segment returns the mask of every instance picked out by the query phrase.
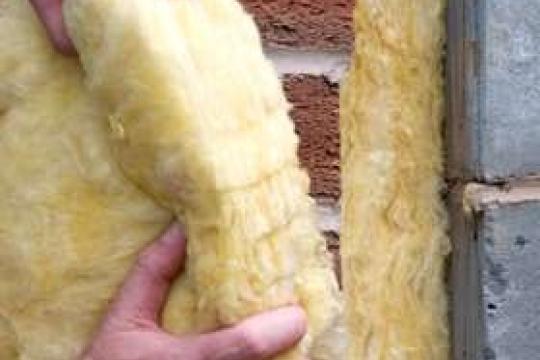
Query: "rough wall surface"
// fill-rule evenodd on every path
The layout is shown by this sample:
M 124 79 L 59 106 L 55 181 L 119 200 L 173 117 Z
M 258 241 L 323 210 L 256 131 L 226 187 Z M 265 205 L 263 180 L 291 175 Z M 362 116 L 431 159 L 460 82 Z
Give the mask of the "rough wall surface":
M 247 11 L 255 15 L 255 19 L 261 30 L 263 38 L 267 46 L 278 47 L 284 47 L 320 49 L 346 49 L 350 48 L 353 36 L 351 27 L 352 11 L 355 0 L 242 0 Z
M 445 2 L 429 0 L 359 0 L 355 16 L 356 47 L 342 96 L 341 139 L 343 225 L 342 234 L 343 283 L 346 300 L 346 317 L 350 340 L 349 359 L 384 360 L 396 359 L 419 360 L 442 360 L 448 358 L 449 351 L 444 263 L 449 247 L 446 231 L 446 214 L 440 197 L 443 169 L 442 141 L 443 95 L 442 66 Z
M 530 200 L 515 204 L 499 204 L 491 206 L 483 212 L 479 226 L 480 258 L 482 273 L 483 305 L 486 325 L 486 342 L 483 350 L 485 360 L 527 360 L 536 358 L 540 352 L 540 310 L 539 306 L 540 282 L 540 235 L 538 228 L 540 221 L 540 200 L 532 201 Z
M 451 2 L 450 27 L 452 38 L 449 48 L 450 60 L 449 64 L 450 74 L 453 84 L 451 89 L 453 106 L 449 129 L 450 149 L 450 172 L 453 177 L 490 183 L 501 183 L 510 178 L 520 178 L 540 174 L 540 123 L 537 116 L 540 111 L 540 71 L 537 64 L 540 57 L 540 21 L 540 2 L 527 0 L 485 0 L 473 2 L 458 0 Z
M 340 152 L 338 110 L 339 106 L 338 102 L 339 85 L 330 81 L 322 75 L 305 75 L 286 75 L 284 81 L 284 85 L 288 99 L 293 105 L 291 115 L 295 120 L 297 132 L 301 140 L 299 150 L 299 155 L 302 163 L 307 169 L 311 176 L 311 194 L 316 197 L 338 199 L 340 195 Z
M 498 0 L 496 1 L 483 1 L 485 14 L 479 13 L 485 20 L 483 31 L 479 46 L 484 50 L 484 75 L 479 75 L 479 85 L 481 89 L 479 101 L 485 101 L 483 109 L 480 104 L 480 126 L 481 176 L 489 181 L 495 181 L 510 177 L 521 177 L 540 173 L 540 123 L 539 119 L 540 107 L 540 69 L 538 65 L 540 58 L 540 2 L 527 0 Z
M 481 296 L 468 302 L 469 312 L 478 310 L 477 322 L 481 325 L 481 329 L 474 329 L 470 336 L 477 338 L 477 343 L 464 348 L 464 352 L 456 352 L 456 359 L 509 360 L 519 360 L 534 359 L 540 351 L 540 346 L 537 340 L 540 335 L 540 324 L 538 307 L 539 281 L 540 267 L 537 260 L 540 255 L 539 234 L 538 230 L 540 222 L 540 193 L 535 182 L 519 182 L 505 189 L 493 186 L 474 184 L 468 185 L 464 194 L 468 215 L 474 220 L 473 237 L 477 241 L 471 241 L 472 252 L 476 253 L 476 263 L 472 263 L 473 270 L 477 271 L 478 289 L 472 293 Z

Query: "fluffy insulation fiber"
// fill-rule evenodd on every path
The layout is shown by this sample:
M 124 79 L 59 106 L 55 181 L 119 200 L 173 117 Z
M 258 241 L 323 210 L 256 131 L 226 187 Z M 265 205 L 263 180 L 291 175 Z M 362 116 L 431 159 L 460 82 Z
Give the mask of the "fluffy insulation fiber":
M 187 229 L 189 258 L 185 274 L 176 282 L 163 315 L 164 327 L 181 335 L 229 325 L 259 311 L 296 302 L 306 307 L 310 331 L 299 347 L 279 359 L 338 359 L 343 348 L 340 331 L 340 296 L 323 239 L 314 226 L 307 176 L 300 170 L 296 155 L 297 141 L 278 78 L 263 54 L 255 25 L 234 0 L 64 0 L 64 11 L 69 31 L 80 54 L 80 59 L 67 59 L 55 53 L 26 0 L 0 0 L 0 360 L 73 360 L 91 336 L 110 298 L 132 264 L 137 252 L 177 216 Z M 431 218 L 426 218 L 426 233 L 431 227 Z M 417 250 L 423 255 L 424 243 Z
M 449 349 L 443 269 L 444 259 L 450 248 L 445 232 L 446 226 L 445 215 L 440 197 L 442 166 L 441 131 L 443 97 L 441 63 L 444 33 L 444 0 L 358 0 L 355 15 L 356 47 L 350 72 L 343 90 L 341 107 L 343 203 L 342 258 L 346 299 L 346 317 L 351 343 L 348 356 L 350 360 L 445 360 Z

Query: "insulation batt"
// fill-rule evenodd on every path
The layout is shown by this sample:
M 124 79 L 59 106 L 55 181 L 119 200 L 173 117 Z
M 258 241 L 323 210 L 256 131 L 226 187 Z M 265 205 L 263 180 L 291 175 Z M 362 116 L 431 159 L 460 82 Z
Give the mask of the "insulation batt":
M 449 242 L 446 235 L 446 218 L 440 195 L 443 164 L 441 133 L 443 99 L 442 64 L 445 4 L 443 0 L 358 0 L 355 15 L 356 46 L 349 75 L 344 86 L 341 103 L 342 167 L 343 194 L 342 261 L 346 302 L 345 316 L 350 339 L 348 360 L 443 360 L 448 358 L 448 332 L 446 316 L 447 310 L 443 270 L 445 257 L 449 251 Z
M 174 286 L 163 315 L 164 327 L 178 334 L 200 332 L 231 324 L 259 311 L 299 302 L 308 313 L 309 331 L 301 345 L 279 359 L 340 359 L 343 348 L 340 295 L 324 243 L 314 224 L 306 174 L 300 170 L 296 155 L 297 141 L 278 77 L 263 55 L 257 31 L 251 18 L 233 0 L 64 0 L 64 11 L 68 29 L 80 54 L 80 59 L 67 59 L 55 53 L 27 1 L 0 0 L 0 293 L 0 359 L 59 360 L 75 358 L 90 338 L 114 292 L 133 263 L 137 253 L 176 217 L 185 225 L 189 237 L 187 270 Z M 402 246 L 414 246 L 408 237 Z M 424 243 L 417 250 L 423 257 Z M 432 228 L 428 218 L 425 232 Z M 423 314 L 418 321 L 429 321 Z

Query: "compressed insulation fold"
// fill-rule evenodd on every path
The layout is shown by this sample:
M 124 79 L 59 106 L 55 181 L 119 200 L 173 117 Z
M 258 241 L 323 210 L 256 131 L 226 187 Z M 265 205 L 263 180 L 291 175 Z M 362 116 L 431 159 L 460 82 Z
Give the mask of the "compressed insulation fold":
M 342 230 L 341 234 L 342 260 L 346 305 L 345 315 L 350 341 L 347 358 L 351 360 L 443 360 L 449 357 L 447 310 L 444 277 L 444 260 L 449 251 L 449 242 L 446 235 L 446 216 L 441 198 L 443 165 L 441 125 L 443 106 L 442 60 L 444 39 L 444 18 L 445 2 L 441 0 L 358 0 L 354 15 L 355 47 L 351 67 L 341 93 Z
M 55 52 L 27 1 L 0 1 L 0 218 L 0 359 L 65 360 L 77 358 L 94 332 L 112 296 L 134 262 L 138 252 L 176 218 L 184 224 L 188 235 L 188 260 L 185 272 L 175 283 L 163 313 L 163 327 L 176 334 L 191 334 L 228 326 L 260 311 L 297 303 L 305 307 L 309 324 L 308 334 L 297 347 L 278 359 L 340 359 L 344 350 L 340 293 L 323 238 L 315 227 L 312 201 L 308 195 L 308 176 L 300 169 L 296 153 L 298 143 L 278 76 L 264 56 L 255 24 L 236 1 L 200 0 L 64 0 L 65 23 L 81 58 L 67 58 Z

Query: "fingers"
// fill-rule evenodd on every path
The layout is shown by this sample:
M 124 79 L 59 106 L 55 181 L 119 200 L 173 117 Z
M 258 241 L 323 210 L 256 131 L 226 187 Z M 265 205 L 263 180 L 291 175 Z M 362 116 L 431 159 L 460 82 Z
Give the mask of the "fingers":
M 110 316 L 116 320 L 141 321 L 155 324 L 158 320 L 166 297 L 172 282 L 176 277 L 183 266 L 185 257 L 186 238 L 180 225 L 174 223 L 160 238 L 149 246 L 140 254 L 136 264 L 129 274 L 116 299 L 112 306 Z
M 306 317 L 301 307 L 291 306 L 257 315 L 246 320 L 234 327 L 211 334 L 201 336 L 195 340 L 195 346 L 199 348 L 199 352 L 204 360 L 261 360 L 270 358 L 294 346 L 303 336 L 306 330 Z
M 62 7 L 62 0 L 30 0 L 36 11 L 39 17 L 43 23 L 52 42 L 57 49 L 59 51 L 66 55 L 75 54 L 75 49 L 67 33 L 63 18 Z

